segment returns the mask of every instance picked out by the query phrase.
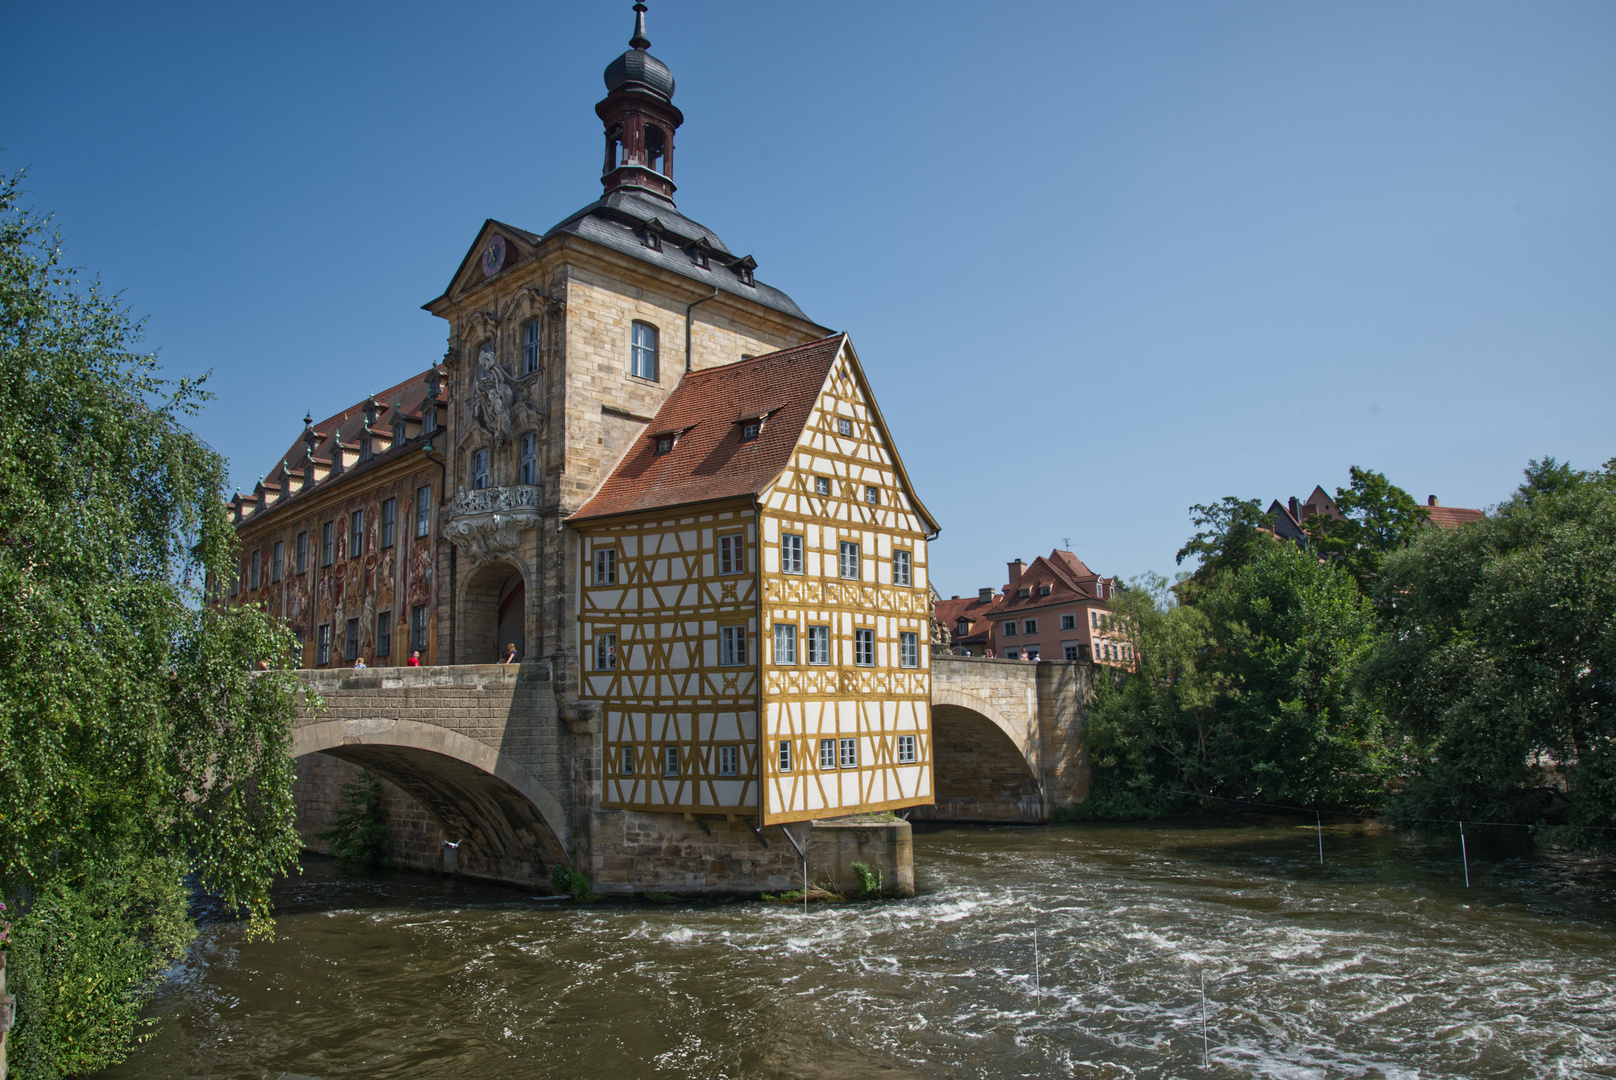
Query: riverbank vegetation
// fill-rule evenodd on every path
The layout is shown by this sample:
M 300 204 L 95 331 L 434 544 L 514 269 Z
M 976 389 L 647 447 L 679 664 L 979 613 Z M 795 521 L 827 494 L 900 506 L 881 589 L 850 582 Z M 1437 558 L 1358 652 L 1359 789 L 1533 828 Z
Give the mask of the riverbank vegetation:
M 1094 789 L 1077 816 L 1092 818 L 1158 816 L 1201 809 L 1209 798 L 1387 815 L 1394 822 L 1467 819 L 1581 827 L 1584 837 L 1608 843 L 1616 818 L 1616 461 L 1588 472 L 1548 459 L 1530 464 L 1517 491 L 1482 520 L 1450 530 L 1426 525 L 1424 509 L 1379 473 L 1355 468 L 1337 498 L 1344 520 L 1310 518 L 1306 549 L 1275 538 L 1257 502 L 1229 498 L 1191 510 L 1198 530 L 1178 556 L 1200 564 L 1174 583 L 1148 575 L 1115 601 L 1114 614 L 1132 635 L 1139 667 L 1130 677 L 1100 682 L 1089 728 Z
M 7 1047 L 14 1076 L 30 1079 L 84 1074 L 122 1059 L 138 1034 L 143 993 L 194 936 L 188 897 L 196 885 L 247 915 L 254 935 L 269 931 L 269 883 L 292 866 L 299 846 L 292 825 L 290 734 L 296 684 L 284 671 L 253 672 L 255 660 L 287 656 L 292 637 L 262 612 L 204 607 L 204 582 L 227 582 L 236 564 L 234 531 L 224 508 L 225 463 L 182 424 L 206 398 L 199 381 L 164 381 L 154 356 L 138 350 L 139 328 L 115 299 L 62 263 L 60 241 L 44 221 L 20 205 L 19 175 L 0 179 L 0 484 L 0 893 L 15 924 L 7 975 L 18 1009 Z

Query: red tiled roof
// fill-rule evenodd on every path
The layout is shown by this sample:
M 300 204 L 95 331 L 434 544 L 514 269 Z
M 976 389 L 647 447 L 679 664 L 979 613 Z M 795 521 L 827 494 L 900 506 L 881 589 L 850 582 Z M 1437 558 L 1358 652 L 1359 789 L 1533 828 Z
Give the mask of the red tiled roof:
M 1100 577 L 1088 568 L 1072 553 L 1056 549 L 1049 557 L 1038 556 L 1024 571 L 1019 581 L 1008 585 L 990 613 L 992 617 L 1054 605 L 1097 601 L 1097 587 Z M 1038 586 L 1050 585 L 1051 591 L 1046 597 L 1038 594 Z M 1020 598 L 1018 594 L 1020 588 L 1030 588 L 1030 596 Z
M 770 484 L 784 469 L 847 336 L 838 333 L 818 341 L 728 365 L 687 373 L 662 405 L 654 419 L 594 495 L 569 520 L 574 521 L 756 494 Z M 741 444 L 739 419 L 769 413 L 757 440 Z M 670 453 L 656 455 L 654 435 L 681 432 Z
M 319 440 L 317 445 L 322 446 L 335 435 L 346 448 L 358 450 L 358 437 L 364 425 L 364 409 L 372 396 L 382 408 L 378 410 L 378 423 L 393 401 L 425 401 L 428 392 L 427 380 L 434 371 L 442 373 L 444 369 L 435 365 L 390 388 L 365 398 L 340 412 L 314 424 L 313 428 Z M 303 436 L 301 432 L 283 456 L 272 465 L 266 476 L 274 478 L 283 461 L 290 464 L 303 461 Z
M 997 605 L 1000 598 L 996 596 L 992 601 L 984 602 L 978 596 L 962 599 L 940 600 L 934 604 L 934 617 L 950 632 L 954 644 L 969 644 L 981 640 L 985 641 L 990 625 L 986 617 Z M 955 629 L 961 617 L 971 621 L 967 635 L 954 635 Z
M 1428 506 L 1429 519 L 1431 523 L 1439 527 L 1451 529 L 1485 518 L 1485 512 L 1477 509 L 1437 506 Z

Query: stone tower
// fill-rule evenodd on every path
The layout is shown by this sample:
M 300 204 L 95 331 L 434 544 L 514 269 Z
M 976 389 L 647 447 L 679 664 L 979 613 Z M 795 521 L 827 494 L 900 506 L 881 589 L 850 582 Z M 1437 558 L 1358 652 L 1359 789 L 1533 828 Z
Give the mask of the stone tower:
M 563 708 L 579 686 L 574 614 L 579 574 L 576 533 L 565 521 L 594 493 L 685 374 L 820 339 L 829 331 L 808 318 L 789 296 L 757 279 L 752 256 L 735 254 L 715 232 L 678 212 L 671 175 L 675 133 L 685 119 L 673 102 L 675 82 L 669 67 L 648 52 L 644 3 L 636 3 L 631 47 L 605 69 L 606 97 L 595 107 L 606 136 L 601 197 L 541 233 L 490 219 L 483 224 L 442 295 L 423 306 L 448 323 L 447 376 L 450 439 L 440 448 L 445 498 L 437 575 L 439 663 L 488 663 L 513 643 L 525 659 L 550 659 Z

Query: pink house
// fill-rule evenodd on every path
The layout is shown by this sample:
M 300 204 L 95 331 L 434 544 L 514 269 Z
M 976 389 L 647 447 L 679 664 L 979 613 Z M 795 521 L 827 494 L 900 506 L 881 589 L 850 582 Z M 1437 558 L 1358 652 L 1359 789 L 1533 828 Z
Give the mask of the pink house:
M 1023 660 L 1089 660 L 1121 667 L 1132 667 L 1133 646 L 1110 611 L 1109 601 L 1118 587 L 1114 580 L 1096 574 L 1071 552 L 1058 549 L 1028 565 L 1019 559 L 1008 563 L 1008 582 L 997 596 L 986 588 L 973 600 L 939 601 L 936 616 L 953 633 L 955 653 Z

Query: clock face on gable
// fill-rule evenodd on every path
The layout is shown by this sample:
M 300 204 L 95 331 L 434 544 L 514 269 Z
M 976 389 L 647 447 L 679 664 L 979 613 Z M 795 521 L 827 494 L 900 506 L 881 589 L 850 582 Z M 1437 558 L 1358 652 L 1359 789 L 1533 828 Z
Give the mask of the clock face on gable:
M 505 238 L 501 235 L 496 233 L 489 238 L 482 255 L 482 267 L 485 277 L 491 277 L 498 273 L 504 266 L 507 253 L 507 244 Z

